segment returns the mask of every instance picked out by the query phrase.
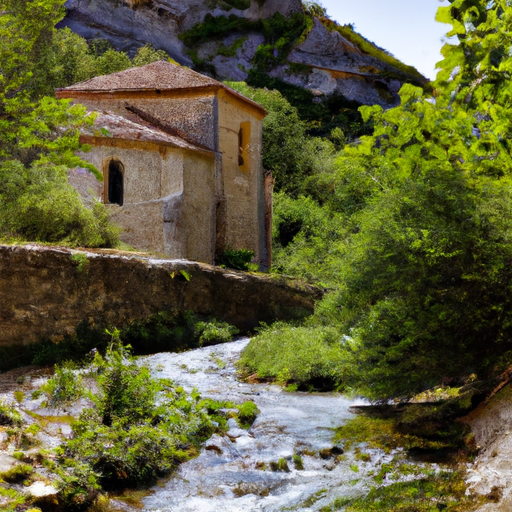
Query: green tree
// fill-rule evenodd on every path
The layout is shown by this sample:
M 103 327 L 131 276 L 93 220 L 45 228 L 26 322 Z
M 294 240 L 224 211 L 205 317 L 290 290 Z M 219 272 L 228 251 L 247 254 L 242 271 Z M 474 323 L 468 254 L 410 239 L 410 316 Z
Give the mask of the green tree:
M 512 8 L 504 1 L 454 0 L 450 6 L 439 10 L 438 20 L 452 23 L 451 35 L 459 35 L 460 45 L 445 45 L 443 68 L 437 80 L 437 96 L 435 102 L 411 86 L 403 86 L 400 107 L 384 112 L 378 107 L 364 109 L 365 117 L 372 116 L 375 122 L 374 136 L 365 138 L 357 149 L 347 150 L 345 158 L 367 158 L 374 170 L 373 175 L 380 188 L 356 216 L 360 230 L 350 238 L 341 268 L 343 285 L 335 298 L 331 297 L 319 315 L 325 321 L 336 321 L 352 340 L 346 345 L 358 361 L 353 383 L 373 399 L 405 395 L 424 389 L 445 377 L 458 377 L 474 373 L 486 378 L 510 365 L 512 345 L 512 274 L 509 262 L 512 256 L 512 191 L 510 141 L 512 133 L 510 105 L 511 31 Z
M 451 23 L 460 43 L 445 45 L 434 100 L 422 90 L 407 84 L 401 89 L 401 106 L 385 111 L 376 106 L 362 108 L 364 120 L 374 120 L 374 135 L 363 137 L 357 145 L 346 146 L 337 163 L 339 168 L 313 178 L 315 195 L 333 210 L 340 212 L 347 236 L 338 242 L 339 258 L 328 264 L 337 266 L 337 290 L 326 297 L 307 327 L 314 331 L 324 325 L 336 325 L 345 355 L 344 381 L 373 400 L 408 396 L 436 384 L 444 378 L 463 378 L 475 372 L 482 379 L 498 374 L 512 364 L 512 208 L 510 72 L 512 68 L 512 8 L 506 0 L 453 0 L 449 7 L 439 9 L 438 20 Z M 289 332 L 278 333 L 285 340 Z
M 45 52 L 40 56 L 44 61 L 44 65 L 40 66 L 37 73 L 32 82 L 32 87 L 38 94 L 43 95 L 53 96 L 55 89 L 60 88 L 98 76 L 118 72 L 132 67 L 145 65 L 160 60 L 171 60 L 165 51 L 157 50 L 148 44 L 138 49 L 132 60 L 125 52 L 117 51 L 105 40 L 93 40 L 89 43 L 82 37 L 74 33 L 68 28 L 54 30 L 51 39 L 45 47 Z
M 103 208 L 99 204 L 92 210 L 85 208 L 76 191 L 67 185 L 66 169 L 79 166 L 87 168 L 99 175 L 94 167 L 76 156 L 77 150 L 84 149 L 79 142 L 79 129 L 84 123 L 93 123 L 93 117 L 85 117 L 85 107 L 78 105 L 71 106 L 68 101 L 40 95 L 36 86 L 37 76 L 45 59 L 45 49 L 51 42 L 55 24 L 64 16 L 63 0 L 0 0 L 0 217 L 0 233 L 34 240 L 49 241 L 66 240 L 75 244 L 111 245 L 116 239 L 115 229 L 109 228 Z

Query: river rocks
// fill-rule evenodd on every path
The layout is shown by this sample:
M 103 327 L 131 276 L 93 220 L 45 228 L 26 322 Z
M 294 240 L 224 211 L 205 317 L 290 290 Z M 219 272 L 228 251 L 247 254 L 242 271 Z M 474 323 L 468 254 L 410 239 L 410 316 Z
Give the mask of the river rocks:
M 345 452 L 344 451 L 341 447 L 337 446 L 332 446 L 332 447 L 321 449 L 319 452 L 320 457 L 325 460 L 328 459 L 341 455 Z
M 17 465 L 19 464 L 17 460 L 12 457 L 4 452 L 0 452 L 0 473 L 4 473 L 12 469 Z
M 58 495 L 58 490 L 53 486 L 41 481 L 36 481 L 26 489 L 27 493 L 31 495 L 32 497 L 40 499 L 45 502 L 50 496 L 54 497 Z M 45 500 L 42 500 L 42 498 L 45 498 Z
M 246 430 L 240 428 L 237 421 L 233 418 L 229 418 L 227 422 L 229 429 L 227 433 L 226 432 L 227 437 L 233 441 L 237 440 L 239 438 L 247 436 L 248 434 Z
M 512 456 L 512 389 L 510 384 L 505 387 L 487 403 L 483 403 L 463 420 L 471 426 L 476 445 L 480 448 L 480 452 L 468 471 L 466 479 L 470 492 L 490 498 L 494 503 L 487 504 L 479 508 L 479 512 L 509 512 L 512 508 L 512 467 L 510 463 Z
M 191 311 L 199 316 L 212 317 L 226 321 L 245 331 L 258 326 L 260 322 L 271 322 L 277 319 L 300 318 L 313 312 L 314 302 L 322 297 L 322 290 L 306 285 L 296 285 L 290 280 L 223 269 L 200 263 L 152 258 L 146 255 L 105 250 L 83 252 L 60 248 L 32 246 L 0 246 L 0 346 L 26 345 L 50 338 L 57 340 L 73 332 L 82 321 L 92 322 L 98 326 L 122 326 L 135 319 L 143 319 L 162 311 Z M 80 270 L 73 256 L 81 253 L 88 263 L 86 270 Z M 185 272 L 190 279 L 181 278 L 181 271 Z

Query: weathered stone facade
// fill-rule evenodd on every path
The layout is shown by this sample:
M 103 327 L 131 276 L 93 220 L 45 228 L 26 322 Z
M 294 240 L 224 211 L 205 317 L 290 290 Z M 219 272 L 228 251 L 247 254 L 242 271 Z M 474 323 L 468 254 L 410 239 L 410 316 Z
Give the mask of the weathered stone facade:
M 227 270 L 209 265 L 178 260 L 157 259 L 135 254 L 109 250 L 84 251 L 36 246 L 0 246 L 0 346 L 27 345 L 38 342 L 45 338 L 57 338 L 73 333 L 79 323 L 85 320 L 97 325 L 122 327 L 134 319 L 143 319 L 162 311 L 191 311 L 198 315 L 209 316 L 229 322 L 244 331 L 257 327 L 262 322 L 302 317 L 313 312 L 314 303 L 322 294 L 319 289 L 306 285 L 297 286 L 290 280 Z M 180 272 L 185 271 L 188 279 Z
M 89 144 L 93 150 L 82 155 L 104 174 L 104 186 L 100 187 L 80 169 L 70 172 L 70 181 L 88 200 L 91 188 L 103 202 L 111 204 L 113 218 L 123 229 L 122 240 L 136 248 L 151 250 L 171 257 L 213 263 L 227 247 L 252 250 L 261 269 L 266 270 L 270 264 L 270 251 L 265 214 L 267 202 L 261 158 L 263 108 L 215 80 L 176 65 L 161 61 L 142 67 L 94 79 L 57 91 L 57 96 L 85 104 L 89 110 L 99 112 L 94 126 L 82 132 L 82 142 Z

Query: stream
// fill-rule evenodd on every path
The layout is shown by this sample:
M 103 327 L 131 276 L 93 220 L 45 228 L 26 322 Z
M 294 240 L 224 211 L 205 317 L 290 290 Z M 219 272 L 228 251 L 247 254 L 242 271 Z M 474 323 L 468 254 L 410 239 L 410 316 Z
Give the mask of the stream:
M 249 430 L 240 429 L 234 419 L 229 420 L 230 429 L 225 436 L 214 435 L 205 445 L 198 457 L 182 465 L 174 476 L 151 489 L 151 494 L 142 501 L 142 510 L 149 512 L 222 512 L 283 511 L 287 510 L 318 511 L 338 497 L 360 495 L 372 483 L 368 473 L 393 456 L 378 450 L 365 450 L 371 454 L 371 462 L 354 461 L 354 454 L 348 453 L 340 457 L 336 447 L 332 453 L 320 450 L 333 448 L 334 429 L 352 416 L 348 408 L 356 403 L 334 393 L 290 393 L 275 385 L 242 383 L 236 380 L 234 364 L 249 341 L 246 337 L 238 341 L 178 354 L 164 353 L 140 358 L 155 372 L 155 376 L 169 378 L 189 391 L 196 387 L 204 397 L 240 403 L 250 400 L 256 403 L 261 412 Z M 272 470 L 270 465 L 283 457 L 287 462 L 289 472 Z M 293 454 L 301 454 L 304 470 L 296 469 L 292 458 Z M 116 506 L 129 511 L 141 510 L 118 502 Z
M 237 341 L 181 353 L 160 353 L 138 359 L 150 368 L 155 377 L 170 379 L 190 393 L 195 387 L 203 397 L 236 404 L 253 401 L 261 411 L 249 430 L 241 429 L 234 418 L 228 420 L 229 429 L 224 435 L 216 434 L 206 442 L 197 457 L 181 465 L 173 475 L 162 480 L 148 491 L 138 491 L 111 498 L 109 510 L 128 512 L 280 512 L 288 511 L 318 512 L 332 509 L 331 504 L 338 499 L 355 498 L 366 494 L 371 487 L 376 485 L 376 477 L 383 467 L 392 467 L 397 458 L 403 460 L 406 455 L 401 449 L 386 451 L 363 445 L 345 450 L 343 446 L 333 444 L 335 429 L 354 416 L 349 407 L 364 404 L 335 393 L 316 393 L 288 392 L 277 385 L 239 382 L 236 377 L 236 362 L 249 342 L 248 337 Z M 50 375 L 49 369 L 32 367 L 4 373 L 0 379 L 0 400 L 13 404 L 17 394 L 25 425 L 40 424 L 34 435 L 35 453 L 42 447 L 50 450 L 60 445 L 63 438 L 71 434 L 71 423 L 90 402 L 83 398 L 65 409 L 46 409 L 41 405 L 44 398 L 33 394 Z M 4 471 L 17 462 L 13 457 L 17 447 L 5 429 L 0 428 L 0 470 Z M 379 485 L 416 478 L 414 472 L 397 475 L 385 473 L 379 477 Z M 58 491 L 53 487 L 46 488 L 45 467 L 38 467 L 40 481 L 33 484 L 42 486 L 51 497 Z M 441 469 L 437 464 L 416 462 L 420 472 L 425 469 L 437 471 Z M 17 491 L 26 492 L 22 484 L 16 484 Z M 4 498 L 0 494 L 0 511 Z M 30 444 L 25 455 L 30 457 Z

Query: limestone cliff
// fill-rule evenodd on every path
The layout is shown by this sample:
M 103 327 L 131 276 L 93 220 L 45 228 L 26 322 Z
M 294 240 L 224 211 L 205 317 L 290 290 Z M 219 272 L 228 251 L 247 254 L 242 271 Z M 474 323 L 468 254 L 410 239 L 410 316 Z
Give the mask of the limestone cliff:
M 425 79 L 415 69 L 404 65 L 353 31 L 350 26 L 339 26 L 327 18 L 304 14 L 301 0 L 67 0 L 68 14 L 60 26 L 67 26 L 87 39 L 105 38 L 117 49 L 132 53 L 146 42 L 167 52 L 177 61 L 222 80 L 250 81 L 252 72 L 293 85 L 310 90 L 318 101 L 327 96 L 339 95 L 362 104 L 395 105 L 398 101 L 397 91 L 404 82 L 425 83 Z

